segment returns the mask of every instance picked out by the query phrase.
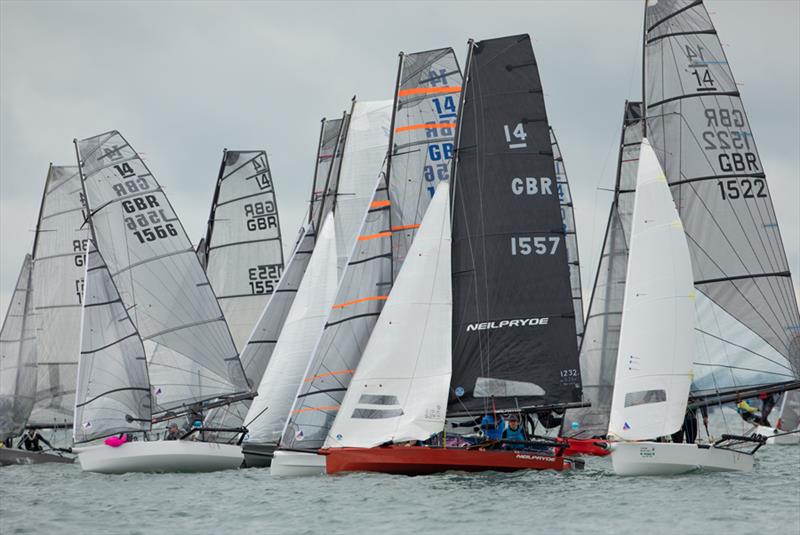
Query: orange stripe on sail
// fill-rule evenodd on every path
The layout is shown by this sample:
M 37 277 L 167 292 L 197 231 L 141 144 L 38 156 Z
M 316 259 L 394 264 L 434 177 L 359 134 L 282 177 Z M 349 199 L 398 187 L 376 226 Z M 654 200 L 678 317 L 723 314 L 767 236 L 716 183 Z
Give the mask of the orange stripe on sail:
M 401 132 L 420 129 L 450 128 L 455 128 L 457 123 L 422 123 L 424 124 L 419 124 L 403 126 L 395 128 L 395 132 Z
M 304 382 L 309 382 L 319 378 L 343 374 L 354 373 L 355 369 L 349 369 L 347 370 L 343 370 L 330 372 L 321 374 L 305 379 Z
M 367 235 L 361 236 L 358 237 L 358 241 L 366 241 L 378 238 L 387 237 L 391 236 L 392 233 L 389 231 L 385 232 L 383 232 L 371 235 Z
M 382 200 L 384 201 L 375 201 L 371 203 L 370 207 L 373 208 L 377 208 L 381 207 L 390 206 L 391 205 L 391 201 L 387 200 Z
M 340 304 L 333 305 L 332 309 L 337 309 L 344 308 L 348 306 L 364 302 L 376 300 L 387 300 L 389 296 L 372 296 L 345 302 Z
M 409 229 L 415 229 L 420 227 L 420 224 L 409 224 L 411 225 L 396 226 L 391 229 L 393 231 L 397 231 Z
M 331 411 L 338 410 L 341 406 L 322 406 L 318 407 L 310 407 L 291 411 L 293 414 L 297 414 L 309 411 Z
M 461 86 L 446 86 L 444 87 L 435 87 L 425 88 L 425 87 L 405 89 L 398 91 L 398 96 L 404 96 L 422 94 L 435 94 L 456 92 L 461 91 Z

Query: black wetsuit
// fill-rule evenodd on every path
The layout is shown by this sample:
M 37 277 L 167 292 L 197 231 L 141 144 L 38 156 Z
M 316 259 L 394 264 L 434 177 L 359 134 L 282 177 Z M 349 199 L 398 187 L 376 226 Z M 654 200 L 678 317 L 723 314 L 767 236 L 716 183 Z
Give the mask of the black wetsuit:
M 681 429 L 672 435 L 672 441 L 676 443 L 686 442 L 687 443 L 695 443 L 698 433 L 697 408 L 687 408 L 683 424 Z M 707 419 L 707 411 L 706 407 L 701 407 L 700 411 L 703 417 Z
M 28 451 L 42 451 L 43 449 L 40 444 L 40 441 L 43 442 L 52 449 L 54 447 L 37 431 L 26 431 L 23 435 L 17 446 L 18 449 L 22 449 L 24 443 L 24 449 Z

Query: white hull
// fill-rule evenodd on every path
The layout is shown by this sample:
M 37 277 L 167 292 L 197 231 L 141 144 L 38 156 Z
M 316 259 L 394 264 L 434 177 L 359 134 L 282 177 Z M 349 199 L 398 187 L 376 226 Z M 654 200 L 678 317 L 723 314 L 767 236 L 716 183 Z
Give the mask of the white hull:
M 104 444 L 84 447 L 73 448 L 73 452 L 77 453 L 80 464 L 83 471 L 116 474 L 131 472 L 207 472 L 239 468 L 243 460 L 241 446 L 206 442 L 184 441 L 163 441 L 131 442 L 115 448 Z
M 750 472 L 753 468 L 753 455 L 713 447 L 700 447 L 694 444 L 648 442 L 617 442 L 610 444 L 612 465 L 616 474 L 625 476 L 660 475 L 677 475 L 697 470 L 710 471 L 735 471 Z
M 312 476 L 325 474 L 326 468 L 326 457 L 315 453 L 280 450 L 275 451 L 270 470 L 271 476 Z
M 785 432 L 774 428 L 758 425 L 752 428 L 747 434 L 759 434 L 767 439 L 766 444 L 771 445 L 796 445 L 800 444 L 800 433 L 796 433 L 789 435 L 784 435 L 776 437 L 772 435 L 783 433 Z

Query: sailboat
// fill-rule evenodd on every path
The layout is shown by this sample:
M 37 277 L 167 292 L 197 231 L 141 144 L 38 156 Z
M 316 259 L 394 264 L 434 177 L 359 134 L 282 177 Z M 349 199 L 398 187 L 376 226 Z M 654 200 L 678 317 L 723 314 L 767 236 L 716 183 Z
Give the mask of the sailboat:
M 257 321 L 279 282 L 284 266 L 283 252 L 279 218 L 273 179 L 265 151 L 241 151 L 224 149 L 205 236 L 198 252 L 226 319 L 237 348 L 241 352 Z M 248 376 L 249 382 L 256 383 L 261 378 Z
M 325 326 L 329 311 L 336 305 L 336 293 L 349 259 L 349 252 L 354 248 L 363 219 L 370 207 L 388 147 L 391 101 L 359 101 L 353 100 L 341 161 L 330 200 L 323 201 L 323 211 L 332 210 L 322 223 L 320 238 L 314 248 L 308 270 L 301 283 L 296 297 L 258 388 L 259 395 L 252 403 L 245 419 L 246 426 L 249 432 L 244 444 L 245 451 L 261 450 L 265 462 L 271 463 L 271 453 L 277 447 L 298 392 Z M 322 247 L 321 240 L 330 234 L 326 227 L 331 227 L 335 243 Z M 311 264 L 315 264 L 316 275 L 310 276 Z M 335 276 L 331 285 L 329 276 L 330 272 Z M 331 260 L 328 256 L 333 251 L 336 256 Z
M 341 119 L 323 119 L 307 220 L 301 230 L 285 269 L 252 331 L 240 356 L 247 378 L 251 385 L 259 385 L 262 379 L 308 266 L 321 224 L 329 211 L 336 188 L 335 184 L 348 117 L 345 113 Z M 214 409 L 205 417 L 205 425 L 212 428 L 235 428 L 249 423 L 245 418 L 253 400 L 244 400 L 238 403 Z M 274 448 L 248 441 L 243 444 L 244 467 L 268 466 Z M 229 433 L 218 434 L 220 440 L 235 441 L 238 435 Z
M 32 252 L 24 324 L 26 333 L 22 347 L 10 346 L 9 351 L 21 351 L 25 354 L 23 368 L 16 368 L 19 373 L 17 391 L 24 399 L 16 404 L 15 421 L 24 417 L 24 427 L 43 429 L 71 429 L 79 348 L 80 311 L 83 288 L 84 261 L 88 230 L 83 228 L 85 204 L 77 166 L 56 166 L 51 164 L 48 169 L 38 217 Z M 24 454 L 24 462 L 73 462 L 70 457 L 40 452 Z M 3 335 L 2 340 L 17 339 L 12 335 Z
M 765 177 L 738 90 L 713 25 L 702 2 L 649 1 L 645 10 L 644 133 L 637 179 L 619 347 L 609 428 L 614 468 L 618 474 L 628 475 L 680 473 L 696 469 L 732 471 L 752 471 L 754 453 L 766 440 L 761 434 L 727 435 L 709 445 L 657 442 L 653 440 L 681 430 L 686 409 L 697 409 L 741 400 L 755 395 L 788 392 L 800 388 L 800 357 L 796 340 L 800 317 L 787 263 Z M 680 317 L 657 327 L 677 334 L 667 345 L 651 343 L 649 348 L 641 346 L 642 333 L 655 331 L 655 313 L 637 327 L 625 328 L 643 320 L 641 311 L 630 321 L 625 311 L 646 306 L 648 292 L 640 271 L 647 269 L 636 242 L 637 232 L 646 232 L 653 203 L 640 209 L 642 185 L 663 171 L 664 177 L 658 187 L 664 213 L 669 190 L 673 202 L 673 240 L 684 234 L 688 258 L 672 259 L 673 284 L 670 300 Z M 672 362 L 672 374 L 663 374 L 661 383 L 645 384 L 644 369 L 662 370 Z M 690 311 L 683 300 L 687 273 L 694 301 Z M 687 326 L 687 313 L 695 320 Z
M 470 43 L 457 125 L 457 147 L 451 182 L 438 187 L 363 355 L 323 449 L 328 474 L 346 471 L 373 471 L 414 475 L 461 469 L 465 471 L 543 469 L 568 470 L 577 464 L 560 454 L 562 446 L 553 441 L 534 439 L 518 448 L 491 449 L 487 443 L 468 447 L 448 446 L 446 418 L 474 418 L 498 412 L 530 413 L 582 405 L 572 290 L 548 122 L 535 58 L 527 34 Z
M 252 397 L 232 338 L 215 295 L 186 234 L 164 192 L 141 158 L 119 132 L 110 131 L 75 143 L 92 236 L 88 256 L 82 316 L 81 345 L 75 413 L 74 440 L 79 446 L 74 448 L 83 470 L 104 473 L 179 471 L 208 471 L 239 467 L 243 458 L 240 446 L 201 441 L 203 429 L 191 431 L 183 440 L 148 440 L 154 424 L 188 417 L 193 418 L 205 411 Z
M 316 475 L 325 472 L 325 457 L 316 453 L 323 445 L 391 288 L 394 274 L 399 272 L 435 189 L 436 184 L 449 178 L 458 99 L 461 86 L 461 73 L 452 49 L 446 48 L 410 54 L 400 53 L 390 135 L 390 150 L 384 171 L 378 178 L 373 196 L 339 286 L 334 306 L 329 310 L 324 329 L 297 395 L 271 466 L 272 475 Z

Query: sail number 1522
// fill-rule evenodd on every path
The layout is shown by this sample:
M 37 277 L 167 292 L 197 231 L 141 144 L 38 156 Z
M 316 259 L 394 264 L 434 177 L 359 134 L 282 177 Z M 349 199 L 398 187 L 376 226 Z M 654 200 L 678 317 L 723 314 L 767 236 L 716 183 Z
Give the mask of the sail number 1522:
M 561 239 L 559 236 L 511 236 L 511 254 L 514 255 L 551 255 L 555 254 Z

